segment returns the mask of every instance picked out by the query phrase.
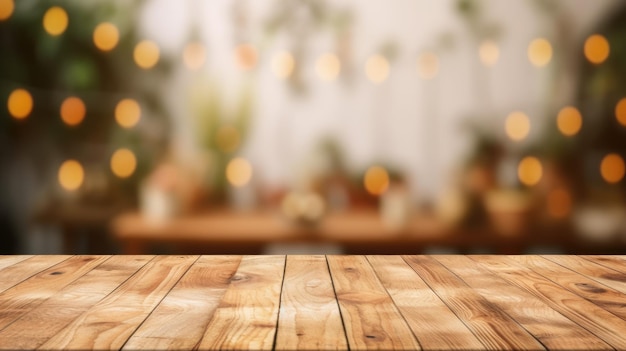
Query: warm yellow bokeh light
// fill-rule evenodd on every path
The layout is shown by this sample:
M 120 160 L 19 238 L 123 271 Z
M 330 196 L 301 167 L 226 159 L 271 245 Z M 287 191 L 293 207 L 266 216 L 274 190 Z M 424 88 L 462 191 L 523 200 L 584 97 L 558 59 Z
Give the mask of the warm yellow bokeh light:
M 506 120 L 505 125 L 505 130 L 507 135 L 511 140 L 516 141 L 520 141 L 525 139 L 528 135 L 530 131 L 530 121 L 527 115 L 521 112 L 517 111 L 509 114 Z
M 591 63 L 596 64 L 600 64 L 605 61 L 608 57 L 610 53 L 610 45 L 607 39 L 603 36 L 598 34 L 594 34 L 589 37 L 585 42 L 584 47 L 584 52 L 585 56 Z
M 253 69 L 256 65 L 258 57 L 257 50 L 251 45 L 247 44 L 243 44 L 236 47 L 235 52 L 235 56 L 236 62 L 239 68 L 246 71 Z
M 622 98 L 617 104 L 615 110 L 615 115 L 617 120 L 621 125 L 626 126 L 626 98 Z
M 134 172 L 137 165 L 137 161 L 135 156 L 133 152 L 127 149 L 122 148 L 114 152 L 111 158 L 110 163 L 111 170 L 116 177 L 123 178 L 127 178 L 131 176 Z
M 582 126 L 582 117 L 578 109 L 568 106 L 560 110 L 557 117 L 557 126 L 559 130 L 563 135 L 568 136 L 573 136 L 577 134 L 580 130 Z
M 378 166 L 371 166 L 366 172 L 364 178 L 364 186 L 368 193 L 376 196 L 381 195 L 386 192 L 389 186 L 390 181 L 388 173 L 385 168 Z
M 115 116 L 117 123 L 121 126 L 125 128 L 130 128 L 134 126 L 139 122 L 141 115 L 141 110 L 140 106 L 136 100 L 130 99 L 122 99 L 117 105 L 115 109 Z
M 479 57 L 483 65 L 490 67 L 496 64 L 499 58 L 500 54 L 499 48 L 496 42 L 492 40 L 485 40 L 480 44 L 479 51 Z
M 341 68 L 341 64 L 338 57 L 334 54 L 328 53 L 319 57 L 316 63 L 316 70 L 317 74 L 322 80 L 327 81 L 331 81 L 336 79 L 340 72 Z
M 536 157 L 528 156 L 521 160 L 518 166 L 518 176 L 521 183 L 527 186 L 532 186 L 538 184 L 541 179 L 543 174 L 543 170 L 541 162 Z
M 228 164 L 226 170 L 226 175 L 228 182 L 232 185 L 236 187 L 242 187 L 246 185 L 250 180 L 252 176 L 252 166 L 246 159 L 237 157 L 231 160 Z
M 272 70 L 277 77 L 284 79 L 288 78 L 292 74 L 295 67 L 295 60 L 292 54 L 286 51 L 281 51 L 275 55 L 272 61 Z
M 623 158 L 619 155 L 615 153 L 610 153 L 604 157 L 601 163 L 600 170 L 603 179 L 607 182 L 612 184 L 620 182 L 623 178 L 626 171 L 626 167 Z
M 64 123 L 70 126 L 75 126 L 81 123 L 86 115 L 86 109 L 85 105 L 81 99 L 77 97 L 67 97 L 63 102 L 60 109 L 60 116 Z
M 31 112 L 33 108 L 33 99 L 30 93 L 23 89 L 15 89 L 9 96 L 7 103 L 8 110 L 11 116 L 17 119 L 23 119 L 27 117 Z
M 428 80 L 434 78 L 438 74 L 439 70 L 439 60 L 436 54 L 429 52 L 427 52 L 420 55 L 417 60 L 417 71 L 420 78 Z
M 160 51 L 158 46 L 153 41 L 145 40 L 138 43 L 135 47 L 133 55 L 135 63 L 142 69 L 149 69 L 153 67 L 158 63 L 160 56 Z
M 113 24 L 108 22 L 104 22 L 99 24 L 95 29 L 93 35 L 93 41 L 95 46 L 100 50 L 105 51 L 109 51 L 116 47 L 119 41 L 119 31 L 117 27 Z
M 183 52 L 183 61 L 186 67 L 191 70 L 198 70 L 205 64 L 206 60 L 206 49 L 201 43 L 195 42 L 186 45 Z
M 54 6 L 49 8 L 44 15 L 43 22 L 43 26 L 46 32 L 52 36 L 56 36 L 60 35 L 67 29 L 68 23 L 68 14 L 62 7 Z
M 554 218 L 561 219 L 566 217 L 570 214 L 572 207 L 573 202 L 570 194 L 567 190 L 563 189 L 554 189 L 548 193 L 547 200 L 547 211 L 550 216 Z
M 529 44 L 528 51 L 528 57 L 530 61 L 534 66 L 538 67 L 542 67 L 547 65 L 551 60 L 553 52 L 552 46 L 549 41 L 543 38 L 539 38 L 534 40 Z
M 9 19 L 13 13 L 15 5 L 13 0 L 0 0 L 0 21 L 3 21 Z
M 371 81 L 375 83 L 380 83 L 386 80 L 389 74 L 390 67 L 388 60 L 384 56 L 376 54 L 370 57 L 367 62 L 365 70 L 367 78 Z
M 216 138 L 216 142 L 218 147 L 222 152 L 231 153 L 237 150 L 240 144 L 241 137 L 239 131 L 235 128 L 231 126 L 223 126 L 218 130 Z
M 82 165 L 78 161 L 74 160 L 68 160 L 63 163 L 59 169 L 58 174 L 58 179 L 59 183 L 65 190 L 72 191 L 78 189 L 82 184 L 84 180 L 84 171 Z

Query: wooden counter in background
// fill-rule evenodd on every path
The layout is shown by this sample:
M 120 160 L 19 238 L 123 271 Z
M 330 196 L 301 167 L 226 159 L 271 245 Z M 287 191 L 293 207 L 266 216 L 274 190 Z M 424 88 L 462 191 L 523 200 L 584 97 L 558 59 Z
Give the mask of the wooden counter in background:
M 311 256 L 0 256 L 0 349 L 99 349 L 103 350 L 216 349 L 243 350 L 428 350 L 467 349 L 564 350 L 626 350 L 626 256 Z
M 171 249 L 170 253 L 223 254 L 243 253 L 250 254 L 263 254 L 268 244 L 338 245 L 348 254 L 419 254 L 432 247 L 458 250 L 462 253 L 470 253 L 474 250 L 488 250 L 495 253 L 519 254 L 536 247 L 546 247 L 559 250 L 558 253 L 576 254 L 581 253 L 622 253 L 626 251 L 626 243 L 622 241 L 598 242 L 585 241 L 576 236 L 570 228 L 559 227 L 532 229 L 517 236 L 506 236 L 488 229 L 467 230 L 450 228 L 432 217 L 416 216 L 403 228 L 394 230 L 385 225 L 375 210 L 353 210 L 329 215 L 315 228 L 300 227 L 290 224 L 276 212 L 246 212 L 240 213 L 224 210 L 177 217 L 160 223 L 151 223 L 135 212 L 122 213 L 112 221 L 111 230 L 115 239 L 121 242 L 126 254 L 141 254 L 152 253 L 151 248 L 161 245 Z

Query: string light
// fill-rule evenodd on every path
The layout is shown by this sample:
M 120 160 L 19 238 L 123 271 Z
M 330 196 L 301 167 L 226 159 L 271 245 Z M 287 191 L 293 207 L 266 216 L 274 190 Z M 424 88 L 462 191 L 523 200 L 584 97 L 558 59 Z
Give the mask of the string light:
M 603 63 L 608 57 L 610 53 L 610 46 L 608 40 L 603 36 L 598 34 L 594 34 L 587 38 L 584 45 L 584 53 L 586 58 L 592 63 L 597 65 Z
M 364 186 L 368 193 L 372 195 L 378 196 L 384 194 L 387 190 L 389 186 L 390 181 L 388 172 L 383 167 L 377 166 L 372 166 L 366 171 L 364 179 Z
M 533 186 L 538 184 L 542 177 L 543 171 L 542 164 L 536 157 L 528 156 L 521 160 L 518 166 L 518 176 L 521 183 L 527 186 Z
M 420 55 L 417 59 L 417 70 L 418 74 L 421 78 L 426 80 L 433 79 L 438 74 L 439 68 L 439 60 L 436 54 L 429 52 L 427 52 Z
M 54 6 L 49 8 L 44 15 L 43 22 L 43 27 L 47 33 L 53 36 L 58 36 L 65 32 L 67 28 L 68 24 L 68 16 L 66 11 L 62 8 L 58 6 Z
M 615 108 L 615 115 L 617 120 L 622 126 L 626 126 L 626 98 L 622 98 L 617 104 Z
M 110 162 L 111 171 L 112 171 L 114 175 L 120 178 L 127 178 L 131 176 L 135 171 L 137 163 L 136 157 L 133 152 L 127 149 L 123 148 L 115 151 L 112 156 Z
M 10 115 L 16 119 L 23 119 L 29 116 L 33 108 L 33 99 L 31 95 L 27 90 L 23 89 L 15 89 L 9 96 L 7 103 L 8 110 Z
M 519 111 L 515 111 L 508 115 L 505 124 L 505 130 L 507 135 L 511 140 L 516 141 L 521 141 L 525 139 L 529 134 L 530 130 L 530 121 L 527 115 Z
M 559 130 L 563 135 L 568 136 L 573 136 L 577 134 L 580 130 L 582 126 L 582 117 L 578 109 L 568 106 L 560 110 L 557 117 L 557 126 Z
M 317 74 L 322 80 L 327 81 L 331 81 L 335 80 L 338 76 L 341 69 L 341 65 L 338 57 L 334 54 L 330 53 L 326 53 L 318 58 L 316 65 L 316 70 Z
M 238 157 L 231 160 L 228 164 L 226 170 L 226 175 L 228 182 L 232 185 L 236 187 L 242 187 L 249 183 L 252 176 L 252 168 L 250 164 L 246 159 Z
M 15 3 L 14 5 L 14 0 L 0 0 L 0 21 L 4 21 L 10 18 L 14 11 Z
M 601 162 L 600 170 L 602 178 L 608 183 L 613 184 L 620 182 L 624 176 L 626 171 L 626 167 L 623 158 L 619 155 L 615 153 L 610 153 L 603 158 Z
M 60 109 L 60 115 L 63 122 L 70 126 L 76 126 L 82 122 L 84 118 L 86 113 L 86 109 L 85 105 L 81 99 L 76 97 L 67 97 L 63 102 Z
M 58 179 L 59 183 L 64 189 L 69 191 L 73 191 L 79 188 L 82 184 L 84 180 L 84 171 L 82 165 L 78 161 L 74 160 L 68 160 L 63 162 L 58 172 Z
M 547 65 L 551 60 L 553 52 L 552 47 L 549 41 L 543 38 L 539 38 L 534 40 L 529 44 L 528 51 L 528 57 L 530 61 L 534 66 L 539 67 L 543 67 Z
M 115 117 L 118 124 L 124 128 L 130 128 L 134 126 L 139 122 L 141 115 L 141 109 L 139 104 L 135 100 L 131 99 L 122 99 L 117 105 L 115 109 Z
M 386 80 L 389 74 L 389 62 L 384 56 L 376 54 L 370 57 L 367 62 L 365 70 L 367 78 L 371 81 L 375 83 L 380 83 Z
M 256 49 L 252 46 L 248 44 L 243 44 L 236 47 L 235 52 L 235 56 L 237 64 L 239 68 L 245 71 L 250 70 L 254 68 L 257 62 L 257 53 Z
M 160 55 L 159 47 L 153 41 L 145 40 L 138 43 L 135 47 L 133 55 L 135 63 L 141 68 L 146 70 L 152 68 L 158 63 Z
M 191 70 L 196 71 L 200 69 L 205 63 L 206 59 L 206 51 L 203 45 L 197 42 L 193 42 L 186 45 L 183 51 L 183 61 L 186 67 Z
M 485 40 L 481 42 L 479 49 L 479 57 L 484 66 L 490 67 L 495 65 L 498 60 L 500 55 L 499 48 L 496 42 L 492 40 Z
M 115 25 L 109 22 L 105 22 L 99 24 L 95 29 L 93 35 L 93 40 L 94 44 L 99 50 L 104 51 L 109 51 L 115 48 L 119 41 L 119 31 Z
M 285 79 L 290 77 L 295 67 L 295 60 L 292 54 L 286 51 L 281 51 L 275 55 L 272 61 L 272 69 L 274 73 L 278 78 Z

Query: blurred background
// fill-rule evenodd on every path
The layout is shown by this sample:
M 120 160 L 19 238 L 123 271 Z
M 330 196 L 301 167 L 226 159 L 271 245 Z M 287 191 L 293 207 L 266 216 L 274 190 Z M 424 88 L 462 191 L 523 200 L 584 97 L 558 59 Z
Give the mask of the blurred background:
M 619 0 L 446 0 L 342 1 L 304 0 L 134 1 L 0 0 L 0 225 L 0 254 L 98 253 L 626 253 L 626 3 Z

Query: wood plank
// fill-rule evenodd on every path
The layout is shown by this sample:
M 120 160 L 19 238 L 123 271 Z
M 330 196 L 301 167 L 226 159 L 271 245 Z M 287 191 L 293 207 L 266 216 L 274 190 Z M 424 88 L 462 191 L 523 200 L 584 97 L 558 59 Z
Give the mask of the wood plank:
M 551 307 L 591 332 L 616 349 L 626 349 L 626 321 L 585 299 L 567 290 L 507 256 L 469 256 L 474 260 L 491 271 L 502 277 L 511 283 L 527 290 L 542 299 Z
M 426 256 L 402 256 L 405 260 L 421 277 L 430 287 L 472 331 L 485 346 L 491 349 L 535 350 L 544 348 L 539 342 L 515 321 L 495 305 L 489 302 L 432 257 Z
M 2 255 L 4 256 L 0 256 L 0 271 L 5 268 L 17 263 L 33 257 L 32 255 Z M 1 271 L 0 274 L 2 274 Z
M 168 349 L 191 350 L 201 339 L 209 321 L 220 302 L 227 288 L 241 261 L 241 256 L 201 256 L 193 265 L 155 309 L 124 346 L 124 350 L 135 350 L 139 349 L 162 350 Z
M 197 258 L 197 256 L 158 256 L 143 267 L 135 274 L 112 293 L 81 315 L 42 345 L 40 349 L 120 349 L 136 329 L 146 318 Z
M 369 350 L 374 349 L 397 350 L 415 350 L 422 349 L 382 284 L 378 279 L 373 269 L 364 256 L 327 256 L 329 266 L 343 320 L 350 349 Z
M 281 302 L 275 350 L 347 350 L 347 342 L 326 259 L 324 255 L 308 256 L 297 256 L 287 256 L 284 282 L 281 297 Z
M 0 332 L 0 349 L 22 349 L 27 350 L 36 349 L 66 326 L 81 314 L 114 290 L 153 257 L 147 256 L 128 257 L 124 256 L 113 256 L 86 274 L 64 288 L 34 309 L 25 314 Z
M 585 329 L 581 327 L 550 307 L 543 301 L 525 290 L 509 283 L 480 266 L 476 262 L 465 256 L 455 256 L 442 255 L 435 258 L 464 281 L 475 291 L 514 319 L 550 350 L 612 350 L 613 348 Z
M 542 257 L 556 263 L 568 268 L 576 272 L 594 280 L 599 283 L 606 285 L 626 295 L 626 274 L 577 256 L 565 255 L 548 255 Z
M 3 313 L 0 316 L 0 331 L 29 311 L 38 306 L 47 299 L 55 294 L 69 284 L 93 269 L 95 267 L 110 257 L 107 256 L 73 256 L 47 269 L 40 272 L 0 294 L 0 309 Z
M 486 348 L 467 327 L 431 289 L 424 282 L 410 266 L 399 256 L 380 256 L 367 256 L 379 279 L 382 283 L 424 350 L 481 350 Z
M 27 279 L 43 270 L 70 258 L 70 256 L 64 255 L 37 255 L 7 267 L 0 271 L 0 293 Z
M 600 255 L 583 255 L 579 257 L 601 265 L 620 272 L 622 273 L 626 273 L 626 259 L 622 256 Z
M 595 281 L 569 269 L 536 255 L 526 255 L 524 256 L 513 256 L 510 258 L 516 261 L 575 294 L 588 300 L 623 319 L 626 319 L 626 296 L 618 291 Z
M 244 256 L 235 275 L 231 279 L 230 284 L 223 298 L 210 321 L 199 345 L 199 349 L 248 350 L 271 350 L 273 346 L 276 330 L 285 263 L 285 256 Z

